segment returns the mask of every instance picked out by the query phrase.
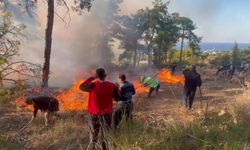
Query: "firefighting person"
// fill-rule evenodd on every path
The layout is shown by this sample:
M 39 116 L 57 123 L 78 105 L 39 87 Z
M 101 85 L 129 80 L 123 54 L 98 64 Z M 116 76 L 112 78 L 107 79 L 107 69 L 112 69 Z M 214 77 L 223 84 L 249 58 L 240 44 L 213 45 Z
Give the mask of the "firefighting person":
M 157 95 L 158 95 L 160 87 L 160 85 L 159 81 L 151 77 L 146 77 L 142 76 L 141 79 L 140 79 L 143 85 L 143 86 L 148 87 L 146 86 L 150 87 L 148 95 L 148 97 L 151 97 L 153 91 L 155 91 Z
M 202 81 L 199 73 L 197 73 L 196 68 L 196 66 L 195 65 L 191 65 L 190 69 L 187 69 L 183 71 L 184 77 L 185 77 L 184 92 L 184 99 L 186 107 L 187 108 L 192 109 L 193 102 L 194 100 L 197 87 L 200 87 L 202 85 Z
M 105 80 L 106 78 L 106 74 L 104 68 L 100 68 L 96 70 L 96 75 L 93 77 L 88 78 L 87 80 L 80 85 L 80 89 L 83 91 L 89 92 L 88 108 L 89 118 L 90 139 L 90 143 L 89 144 L 88 149 L 96 149 L 97 147 L 96 143 L 98 142 L 98 136 L 100 130 L 100 138 L 99 138 L 101 145 L 102 149 L 108 149 L 108 145 L 106 135 L 109 130 L 111 126 L 112 116 L 113 98 L 117 100 L 118 100 L 119 96 L 119 94 L 118 90 L 114 84 L 110 82 Z
M 126 121 L 130 120 L 128 119 L 132 120 L 132 116 L 133 104 L 132 97 L 135 93 L 135 90 L 134 85 L 126 80 L 126 75 L 124 74 L 120 74 L 118 78 L 120 85 L 118 85 L 119 87 L 120 97 L 117 103 L 116 107 L 114 111 L 113 120 L 115 129 L 116 128 L 118 128 L 119 124 L 122 119 L 122 118 L 125 114 Z

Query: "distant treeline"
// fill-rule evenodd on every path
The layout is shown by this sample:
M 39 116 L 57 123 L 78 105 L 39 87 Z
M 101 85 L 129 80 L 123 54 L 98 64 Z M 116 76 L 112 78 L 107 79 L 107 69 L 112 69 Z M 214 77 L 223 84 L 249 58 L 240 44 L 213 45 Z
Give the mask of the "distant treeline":
M 230 43 L 214 42 L 202 42 L 201 44 L 200 42 L 200 47 L 202 51 L 212 50 L 215 51 L 229 51 L 233 48 L 231 47 L 234 47 L 235 43 Z M 238 43 L 238 47 L 241 49 L 245 49 L 249 47 L 250 47 L 250 43 Z M 181 44 L 178 44 L 176 47 L 176 49 L 180 49 L 181 48 Z M 185 43 L 184 46 L 186 48 L 188 47 L 188 43 Z

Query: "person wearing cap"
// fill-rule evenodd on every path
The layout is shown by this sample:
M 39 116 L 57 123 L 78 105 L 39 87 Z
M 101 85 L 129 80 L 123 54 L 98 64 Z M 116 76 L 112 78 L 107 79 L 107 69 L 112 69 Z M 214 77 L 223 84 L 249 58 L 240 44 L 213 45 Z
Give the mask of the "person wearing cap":
M 158 95 L 160 87 L 160 85 L 159 81 L 151 77 L 147 77 L 143 76 L 142 78 L 141 76 L 141 81 L 143 85 L 143 86 L 151 88 L 149 90 L 148 97 L 152 97 L 151 96 L 153 92 L 154 91 L 155 91 L 157 95 Z
M 113 114 L 113 120 L 115 129 L 116 127 L 117 129 L 121 121 L 123 116 L 125 116 L 126 120 L 127 121 L 132 119 L 133 101 L 132 100 L 133 95 L 135 95 L 135 89 L 133 84 L 127 81 L 126 76 L 125 74 L 120 74 L 118 78 L 120 85 L 118 85 L 119 89 L 120 97 L 118 101 L 117 100 L 117 104 Z
M 183 93 L 184 97 L 185 104 L 186 108 L 192 109 L 193 102 L 195 97 L 195 92 L 196 94 L 197 87 L 201 87 L 202 83 L 201 77 L 199 73 L 197 72 L 196 67 L 195 65 L 191 65 L 190 68 L 183 71 L 183 74 L 185 78 L 184 89 Z
M 96 149 L 97 147 L 96 145 L 98 141 L 98 136 L 100 131 L 100 138 L 99 138 L 101 145 L 102 149 L 108 149 L 106 134 L 109 130 L 111 126 L 112 119 L 113 103 L 113 98 L 118 101 L 119 97 L 119 92 L 114 83 L 112 83 L 108 81 L 106 81 L 106 74 L 104 69 L 102 68 L 98 68 L 94 76 L 89 78 L 84 82 L 79 87 L 82 91 L 89 92 L 88 106 L 89 120 L 90 137 L 90 141 L 89 145 L 87 149 Z

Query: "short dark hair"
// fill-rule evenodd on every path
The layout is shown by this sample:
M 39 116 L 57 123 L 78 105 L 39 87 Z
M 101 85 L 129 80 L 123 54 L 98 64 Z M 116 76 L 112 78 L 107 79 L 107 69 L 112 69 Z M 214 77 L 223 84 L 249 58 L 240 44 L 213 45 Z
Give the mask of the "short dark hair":
M 194 70 L 195 72 L 196 68 L 196 65 L 192 65 L 191 67 L 193 71 Z
M 119 80 L 120 79 L 123 81 L 127 80 L 126 79 L 126 75 L 124 74 L 120 74 L 119 76 Z
M 106 73 L 104 69 L 102 68 L 98 68 L 97 70 L 96 68 L 96 73 L 97 77 L 101 80 L 104 80 L 106 76 Z

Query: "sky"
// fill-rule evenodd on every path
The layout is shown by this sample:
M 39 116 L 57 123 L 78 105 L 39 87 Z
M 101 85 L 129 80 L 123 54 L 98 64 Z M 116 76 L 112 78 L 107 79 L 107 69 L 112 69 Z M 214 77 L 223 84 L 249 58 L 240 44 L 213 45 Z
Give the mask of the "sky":
M 203 38 L 203 42 L 234 42 L 236 41 L 240 43 L 250 43 L 250 0 L 170 0 L 169 12 L 179 12 L 183 16 L 191 18 L 195 23 L 197 27 L 196 33 Z M 129 13 L 134 12 L 138 9 L 143 8 L 146 6 L 151 6 L 152 0 L 125 0 L 122 9 L 123 13 Z

